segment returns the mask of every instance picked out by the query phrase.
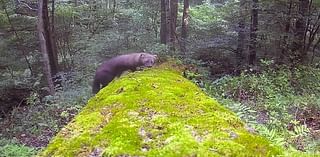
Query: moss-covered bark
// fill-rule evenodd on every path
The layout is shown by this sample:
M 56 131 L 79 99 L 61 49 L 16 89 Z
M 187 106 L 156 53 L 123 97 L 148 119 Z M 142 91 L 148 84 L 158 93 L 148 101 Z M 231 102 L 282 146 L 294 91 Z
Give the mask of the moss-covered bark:
M 282 154 L 282 150 L 276 147 L 270 145 L 268 141 L 261 137 L 250 133 L 244 128 L 244 124 L 230 111 L 205 94 L 195 85 L 188 80 L 184 78 L 176 70 L 164 66 L 128 74 L 114 81 L 92 98 L 80 114 L 62 130 L 58 134 L 51 142 L 45 150 L 37 156 L 118 156 L 122 155 L 129 156 L 206 156 L 269 156 Z

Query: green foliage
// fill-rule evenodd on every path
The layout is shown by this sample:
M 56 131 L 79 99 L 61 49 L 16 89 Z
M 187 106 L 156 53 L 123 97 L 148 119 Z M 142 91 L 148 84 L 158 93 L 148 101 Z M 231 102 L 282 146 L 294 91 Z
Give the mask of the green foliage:
M 314 6 L 319 7 L 320 7 L 320 1 L 313 1 Z
M 240 103 L 232 101 L 231 101 L 228 99 L 223 99 L 225 100 L 221 100 L 221 103 L 225 104 L 226 106 L 236 113 L 239 118 L 243 120 L 248 124 L 250 125 L 254 125 L 257 124 L 256 118 L 257 111 L 253 109 L 252 108 L 251 106 L 243 104 L 244 103 Z
M 18 135 L 18 138 L 22 135 L 29 137 L 32 137 L 34 144 L 42 146 L 46 145 L 51 136 L 57 132 L 78 113 L 83 106 L 91 95 L 91 88 L 85 87 L 86 81 L 82 76 L 76 77 L 70 77 L 64 79 L 65 75 L 61 75 L 61 87 L 57 88 L 58 90 L 54 96 L 47 96 L 41 99 L 37 92 L 31 92 L 30 96 L 26 98 L 27 106 L 17 107 L 13 109 L 10 115 L 11 118 L 0 121 L 0 126 L 6 126 L 6 128 L 0 130 L 0 134 L 8 138 L 12 138 Z M 83 80 L 79 79 L 82 78 Z
M 200 25 L 207 25 L 211 24 L 220 20 L 222 20 L 217 11 L 215 7 L 214 7 L 209 4 L 205 3 L 205 4 L 190 8 L 190 15 L 192 19 L 194 22 Z
M 37 151 L 35 149 L 19 144 L 18 143 L 11 140 L 2 139 L 1 137 L 0 142 L 0 157 L 30 157 L 34 155 Z
M 288 144 L 286 140 L 281 134 L 280 132 L 279 134 L 279 130 L 275 129 L 270 129 L 264 125 L 258 124 L 259 125 L 255 125 L 255 127 L 259 133 L 261 135 L 268 138 L 270 140 L 271 140 L 274 145 L 282 146 L 286 146 L 284 145 Z
M 29 105 L 35 105 L 40 103 L 40 97 L 38 93 L 34 92 L 32 92 L 29 97 L 25 98 L 27 99 L 27 102 L 25 102 Z
M 121 9 L 121 13 L 118 16 L 118 21 L 119 19 L 118 26 L 118 30 L 121 35 L 124 42 L 125 42 L 124 47 L 128 49 L 144 49 L 147 47 L 151 47 L 156 44 L 157 44 L 158 38 L 157 40 L 159 25 L 157 22 L 159 19 L 157 10 L 154 10 L 154 8 L 150 8 L 150 6 L 145 6 L 145 9 Z M 155 3 L 156 2 L 150 2 L 151 7 Z
M 293 131 L 289 131 L 289 133 L 291 136 L 291 137 L 295 138 L 301 136 L 307 136 L 308 134 L 309 132 L 310 134 L 310 129 L 305 125 L 299 125 L 299 122 L 295 120 L 292 122 L 291 123 L 295 122 L 294 126 L 293 127 Z
M 306 103 L 310 105 L 317 104 L 318 100 L 315 96 L 319 93 L 320 83 L 316 80 L 320 80 L 319 76 L 320 72 L 319 69 L 313 68 L 308 68 L 303 67 L 297 68 L 293 71 L 292 71 L 285 67 L 283 67 L 278 70 L 265 70 L 258 74 L 251 74 L 247 72 L 243 72 L 239 77 L 226 76 L 212 83 L 218 96 L 222 94 L 222 96 L 235 100 L 244 101 L 251 101 L 255 102 L 264 103 L 264 106 L 257 106 L 260 107 L 267 107 L 266 109 L 274 110 L 278 109 L 279 111 L 287 108 L 286 104 L 291 103 L 297 107 L 302 107 Z
M 1 28 L 9 24 L 7 17 L 4 11 L 0 10 L 0 28 Z
M 151 44 L 146 47 L 146 51 L 154 52 L 160 55 L 169 55 L 170 53 L 169 49 L 166 45 L 158 43 L 153 44 L 151 46 Z
M 79 16 L 79 14 L 76 9 L 76 8 L 70 5 L 69 5 L 63 4 L 65 5 L 57 5 L 55 12 L 55 16 L 57 16 L 59 18 L 67 18 L 71 19 L 77 17 L 75 16 Z
M 307 118 L 301 119 L 304 112 L 309 110 L 316 111 L 320 109 L 319 89 L 320 85 L 318 80 L 320 73 L 319 69 L 310 67 L 298 67 L 294 69 L 290 69 L 286 67 L 278 67 L 278 69 L 270 68 L 273 62 L 263 61 L 262 71 L 258 73 L 251 73 L 250 70 L 242 72 L 240 76 L 225 76 L 211 83 L 210 88 L 205 89 L 210 93 L 213 94 L 218 100 L 237 113 L 238 116 L 256 129 L 259 133 L 272 141 L 275 145 L 290 146 L 300 150 L 302 149 L 311 152 L 317 152 L 318 144 L 311 144 L 314 143 L 318 143 L 320 140 L 313 139 L 311 133 L 311 128 L 305 124 L 302 124 L 302 120 L 308 123 Z
M 295 89 L 297 92 L 303 95 L 303 94 L 310 95 L 310 94 L 317 95 L 320 93 L 320 82 L 317 80 L 320 80 L 320 69 L 318 68 L 309 67 L 305 66 L 301 66 L 301 67 L 294 69 L 294 76 L 292 81 Z

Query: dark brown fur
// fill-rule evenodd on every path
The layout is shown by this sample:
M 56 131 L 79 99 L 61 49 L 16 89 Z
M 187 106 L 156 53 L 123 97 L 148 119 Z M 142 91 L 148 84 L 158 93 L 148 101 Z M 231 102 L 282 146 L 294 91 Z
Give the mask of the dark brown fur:
M 100 89 L 108 85 L 115 77 L 119 77 L 123 72 L 128 70 L 135 71 L 137 67 L 143 66 L 146 67 L 150 67 L 154 65 L 156 59 L 156 55 L 154 55 L 147 53 L 131 53 L 129 54 L 117 56 L 108 60 L 104 62 L 97 68 L 94 79 L 92 88 L 92 92 L 95 94 L 99 92 Z

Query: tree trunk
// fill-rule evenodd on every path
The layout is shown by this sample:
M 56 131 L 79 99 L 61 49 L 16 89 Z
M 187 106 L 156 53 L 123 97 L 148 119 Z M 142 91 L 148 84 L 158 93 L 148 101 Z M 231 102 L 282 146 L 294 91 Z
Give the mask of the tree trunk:
M 110 0 L 106 0 L 106 7 L 108 11 L 110 8 Z
M 113 0 L 113 8 L 112 12 L 115 13 L 116 11 L 116 7 L 117 5 L 116 0 Z
M 291 21 L 292 7 L 293 2 L 294 1 L 290 0 L 288 10 L 287 17 L 285 22 L 286 22 L 284 31 L 285 35 L 284 34 L 283 40 L 281 46 L 281 51 L 279 61 L 280 64 L 284 63 L 284 61 L 286 57 L 288 49 L 288 43 L 289 33 L 291 25 Z
M 311 61 L 311 63 L 313 63 L 316 53 L 316 51 L 315 51 L 318 45 L 320 45 L 320 37 L 316 42 L 314 46 L 313 47 Z
M 167 43 L 167 25 L 166 16 L 167 18 L 166 13 L 166 0 L 161 0 L 161 17 L 160 21 L 161 19 L 160 30 L 160 43 L 165 44 Z
M 52 65 L 51 69 L 53 69 L 52 72 L 53 76 L 54 75 L 58 72 L 59 68 L 58 61 L 58 51 L 56 42 L 55 27 L 55 0 L 52 0 L 51 21 L 50 25 L 48 27 L 52 26 L 51 27 L 50 31 L 49 29 L 49 33 L 48 37 L 50 38 L 51 35 L 51 39 L 50 42 L 51 40 L 52 50 L 52 56 L 51 54 L 52 58 L 49 60 L 51 61 L 52 59 Z
M 304 48 L 305 44 L 305 35 L 307 27 L 307 20 L 306 15 L 308 12 L 309 0 L 299 0 L 299 7 L 298 16 L 295 25 L 294 38 L 291 51 L 293 54 L 293 61 L 292 59 L 293 64 L 300 63 L 305 63 L 307 59 L 307 53 Z
M 165 4 L 166 20 L 166 37 L 165 41 L 166 39 L 166 44 L 170 44 L 171 26 L 172 28 L 171 23 L 171 8 L 170 3 L 171 5 L 170 1 L 172 0 L 165 0 Z
M 245 58 L 243 52 L 244 54 L 245 44 L 245 15 L 244 10 L 245 4 L 245 0 L 240 0 L 239 9 L 239 14 L 238 31 L 238 42 L 236 54 L 237 56 L 237 62 L 238 66 L 242 64 L 242 62 Z
M 189 16 L 189 0 L 184 0 L 184 6 L 182 20 L 181 37 L 181 41 L 180 45 L 181 53 L 182 51 L 185 56 L 186 50 L 186 46 L 188 34 L 188 30 Z
M 258 0 L 252 0 L 251 17 L 250 33 L 250 37 L 249 54 L 249 63 L 250 65 L 254 65 L 256 61 L 256 57 L 257 43 L 257 39 L 258 21 Z
M 170 0 L 170 27 L 171 25 L 170 30 L 171 30 L 170 35 L 170 40 L 169 38 L 170 44 L 170 49 L 174 51 L 175 51 L 176 39 L 176 25 L 178 10 L 178 0 Z
M 160 38 L 160 42 L 164 44 L 168 44 L 171 50 L 175 50 L 176 34 L 175 30 L 176 30 L 177 13 L 178 9 L 178 0 L 161 0 L 161 19 Z
M 47 37 L 48 30 L 48 26 L 46 26 L 46 20 L 48 20 L 49 19 L 45 17 L 48 16 L 47 7 L 47 0 L 39 0 L 38 15 L 38 26 L 37 24 L 39 38 L 41 51 L 42 55 L 43 59 L 42 57 L 44 68 L 43 66 L 44 73 L 46 77 L 49 89 L 49 93 L 52 95 L 55 93 L 54 88 L 54 83 L 53 85 L 51 70 L 49 58 L 48 45 L 50 45 L 50 42 L 48 42 Z
M 54 51 L 54 45 L 53 47 L 54 41 L 53 43 L 52 37 L 48 13 L 48 0 L 44 0 L 40 3 L 42 3 L 42 7 L 41 11 L 39 8 L 38 12 L 42 12 L 42 15 L 41 15 L 43 23 L 44 35 L 43 33 L 45 40 L 46 44 L 47 52 L 49 59 L 49 63 L 51 70 L 51 75 L 54 76 L 58 71 L 58 60 L 56 51 Z

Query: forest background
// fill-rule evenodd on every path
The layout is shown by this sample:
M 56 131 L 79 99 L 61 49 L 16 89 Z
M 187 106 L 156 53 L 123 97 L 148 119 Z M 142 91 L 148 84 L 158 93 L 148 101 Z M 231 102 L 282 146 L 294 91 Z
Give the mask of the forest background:
M 91 82 L 95 69 L 102 61 L 115 55 L 139 51 L 148 51 L 157 54 L 162 58 L 172 57 L 186 66 L 184 75 L 221 103 L 233 111 L 251 128 L 261 135 L 269 139 L 274 144 L 293 151 L 297 150 L 312 154 L 319 153 L 320 145 L 320 0 L 314 0 L 162 0 L 158 1 L 142 0 L 33 0 L 0 0 L 0 114 L 0 156 L 30 156 L 36 153 L 40 148 L 45 147 L 53 136 L 81 110 L 91 96 Z

